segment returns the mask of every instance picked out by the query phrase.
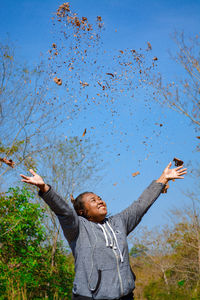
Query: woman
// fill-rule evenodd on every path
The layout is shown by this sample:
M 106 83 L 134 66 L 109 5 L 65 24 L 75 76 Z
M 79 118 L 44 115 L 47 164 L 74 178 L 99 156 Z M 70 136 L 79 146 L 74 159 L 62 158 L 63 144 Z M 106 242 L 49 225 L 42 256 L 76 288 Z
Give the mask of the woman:
M 129 262 L 129 256 L 127 240 L 127 236 L 139 223 L 143 216 L 158 197 L 165 187 L 169 180 L 185 178 L 181 175 L 187 174 L 186 169 L 181 166 L 170 170 L 171 164 L 170 162 L 158 180 L 153 181 L 137 200 L 119 214 L 106 218 L 107 212 L 106 203 L 98 196 L 91 192 L 85 192 L 72 201 L 74 207 L 72 208 L 54 191 L 52 187 L 46 184 L 41 177 L 32 170 L 30 170 L 32 177 L 21 175 L 22 181 L 36 186 L 40 189 L 39 194 L 54 212 L 57 216 L 62 227 L 65 236 L 72 250 L 75 261 L 75 276 L 73 288 L 73 299 L 79 300 L 104 299 L 118 299 L 129 300 L 133 299 L 133 292 L 135 285 L 135 277 L 131 270 Z

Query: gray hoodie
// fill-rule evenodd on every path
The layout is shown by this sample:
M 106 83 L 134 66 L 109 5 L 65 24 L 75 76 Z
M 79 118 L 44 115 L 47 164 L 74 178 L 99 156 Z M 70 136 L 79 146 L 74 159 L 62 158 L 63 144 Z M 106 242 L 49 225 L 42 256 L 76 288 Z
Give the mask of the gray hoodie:
M 39 194 L 54 212 L 57 216 L 61 225 L 64 234 L 72 250 L 75 261 L 75 277 L 73 287 L 73 293 L 79 295 L 89 297 L 92 299 L 117 299 L 126 295 L 133 291 L 135 284 L 134 282 L 135 278 L 131 270 L 129 262 L 129 254 L 127 240 L 127 236 L 139 223 L 144 215 L 160 194 L 164 186 L 163 184 L 153 181 L 140 197 L 127 208 L 121 212 L 113 216 L 106 218 L 102 224 L 92 222 L 83 217 L 77 215 L 75 210 L 68 205 L 52 188 L 46 193 L 39 192 Z

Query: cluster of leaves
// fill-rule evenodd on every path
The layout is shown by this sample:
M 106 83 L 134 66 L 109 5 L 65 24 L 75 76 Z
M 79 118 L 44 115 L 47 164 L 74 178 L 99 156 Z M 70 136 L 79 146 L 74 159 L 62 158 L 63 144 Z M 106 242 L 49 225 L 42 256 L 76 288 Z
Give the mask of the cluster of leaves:
M 69 3 L 65 3 L 57 9 L 56 17 L 53 19 L 54 31 L 54 42 L 51 49 L 49 50 L 50 56 L 49 56 L 51 72 L 51 76 L 55 76 L 54 81 L 59 85 L 57 74 L 64 85 L 67 94 L 73 105 L 74 111 L 81 111 L 89 105 L 102 105 L 109 111 L 113 109 L 112 105 L 122 93 L 134 97 L 134 90 L 141 86 L 143 82 L 147 80 L 148 72 L 154 67 L 157 57 L 153 57 L 150 52 L 152 48 L 149 42 L 146 49 L 138 51 L 134 49 L 113 50 L 105 49 L 102 38 L 103 22 L 101 17 L 97 16 L 96 22 L 91 25 L 86 17 L 80 17 L 72 11 Z M 79 103 L 77 108 L 77 99 L 85 99 Z M 148 64 L 146 59 L 148 55 Z
M 142 234 L 140 239 L 136 240 L 130 252 L 133 268 L 137 278 L 136 291 L 135 290 L 136 299 L 160 300 L 175 299 L 182 299 L 187 300 L 191 299 L 195 300 L 200 299 L 200 224 L 199 207 L 194 209 L 186 208 L 183 210 L 174 210 L 172 213 L 173 220 L 176 220 L 172 228 L 166 228 L 159 232 L 158 231 L 150 232 L 145 229 Z
M 121 113 L 124 108 L 126 111 L 127 117 L 133 120 L 132 116 L 135 108 L 133 98 L 136 98 L 140 90 L 144 94 L 147 85 L 149 81 L 149 75 L 156 67 L 158 58 L 152 54 L 152 47 L 149 41 L 146 47 L 138 49 L 121 49 L 121 47 L 117 49 L 109 48 L 104 45 L 104 35 L 105 29 L 102 17 L 98 15 L 96 19 L 92 24 L 86 16 L 80 16 L 72 10 L 70 3 L 67 2 L 61 5 L 58 9 L 53 20 L 53 42 L 49 51 L 49 71 L 52 81 L 52 85 L 57 84 L 58 93 L 62 93 L 66 98 L 66 102 L 70 103 L 71 110 L 72 114 L 68 116 L 71 120 L 78 117 L 83 121 L 89 132 L 95 136 L 99 134 L 98 130 L 100 127 L 100 132 L 102 139 L 107 135 L 113 135 L 120 136 L 120 143 L 124 142 L 125 135 L 127 135 L 127 128 L 122 128 L 116 120 L 121 120 Z M 88 118 L 89 115 L 94 116 L 101 114 L 98 120 L 91 118 L 93 123 Z M 150 111 L 151 107 L 150 102 L 146 101 L 145 105 Z M 113 123 L 118 124 L 116 129 L 113 128 Z M 140 130 L 137 126 L 135 130 Z M 86 112 L 87 116 L 83 118 Z
M 57 245 L 57 250 L 55 256 L 55 263 L 53 267 L 51 265 L 51 246 L 48 242 L 48 237 L 43 224 L 45 216 L 44 210 L 37 204 L 31 202 L 33 195 L 25 189 L 11 188 L 8 192 L 0 196 L 0 285 L 0 299 L 18 299 L 23 294 L 24 299 L 42 299 L 46 297 L 52 298 L 53 296 L 70 298 L 74 273 L 72 260 L 59 242 Z

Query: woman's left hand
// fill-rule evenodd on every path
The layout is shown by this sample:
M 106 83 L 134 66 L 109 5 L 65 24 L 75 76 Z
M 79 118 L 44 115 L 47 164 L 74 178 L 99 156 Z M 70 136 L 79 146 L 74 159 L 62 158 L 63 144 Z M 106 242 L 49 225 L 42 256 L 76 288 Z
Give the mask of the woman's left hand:
M 171 161 L 166 168 L 164 170 L 162 174 L 158 180 L 156 181 L 166 184 L 169 180 L 178 179 L 184 179 L 184 177 L 183 175 L 187 174 L 187 168 L 183 168 L 183 165 L 175 168 L 171 169 L 170 168 L 172 165 Z

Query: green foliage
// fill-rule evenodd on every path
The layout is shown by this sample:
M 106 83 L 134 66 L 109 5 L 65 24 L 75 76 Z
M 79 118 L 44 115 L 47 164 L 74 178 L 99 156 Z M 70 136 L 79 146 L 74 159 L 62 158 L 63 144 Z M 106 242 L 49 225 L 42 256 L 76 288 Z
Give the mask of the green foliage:
M 145 254 L 147 250 L 148 252 L 148 248 L 141 244 L 135 244 L 131 249 L 129 253 L 130 255 L 130 256 L 134 257 L 138 257 L 146 255 Z
M 161 279 L 158 281 L 154 281 L 144 288 L 144 295 L 145 299 L 150 300 L 175 300 L 179 299 L 183 300 L 187 300 L 191 299 L 191 296 L 190 291 L 185 291 L 184 289 L 178 288 L 174 286 L 170 288 L 166 288 L 164 281 Z
M 134 256 L 134 260 L 135 269 L 133 266 L 136 277 L 140 279 L 138 286 L 135 291 L 136 299 L 159 300 L 163 300 L 168 299 L 172 300 L 179 299 L 183 300 L 200 299 L 200 228 L 199 204 L 195 202 L 192 207 L 185 207 L 182 209 L 178 209 L 171 211 L 172 220 L 174 220 L 174 224 L 169 228 L 163 228 L 160 232 L 152 231 L 152 236 L 149 231 L 145 230 L 138 240 L 134 239 L 133 247 L 130 252 L 130 255 Z M 146 248 L 150 247 L 148 251 L 145 250 L 145 255 L 142 254 L 141 249 Z
M 12 147 L 7 147 L 3 146 L 1 142 L 0 143 L 0 153 L 3 153 L 5 156 L 8 152 L 10 156 L 11 155 L 12 155 L 17 152 L 23 149 L 21 146 L 26 142 L 23 140 L 18 140 L 14 142 L 11 146 Z
M 47 242 L 47 235 L 42 224 L 45 216 L 44 210 L 37 204 L 31 202 L 33 195 L 25 188 L 21 189 L 17 188 L 12 188 L 5 194 L 1 194 L 0 199 L 0 299 L 2 300 L 11 298 L 10 292 L 17 298 L 23 290 L 28 299 L 41 299 L 47 295 L 52 300 L 54 295 L 61 297 L 70 297 L 74 273 L 72 260 L 59 242 L 57 246 L 57 251 L 55 255 L 55 264 L 53 268 L 51 266 L 51 247 Z

